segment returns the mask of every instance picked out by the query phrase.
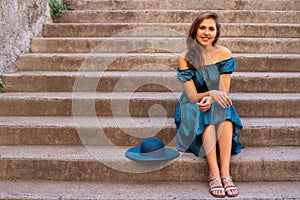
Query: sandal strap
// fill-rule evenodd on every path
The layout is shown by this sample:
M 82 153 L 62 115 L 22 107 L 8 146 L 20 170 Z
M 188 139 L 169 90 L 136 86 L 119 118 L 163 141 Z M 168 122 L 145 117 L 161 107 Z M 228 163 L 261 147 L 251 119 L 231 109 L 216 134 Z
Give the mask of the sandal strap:
M 213 178 L 215 177 L 212 177 L 208 178 L 209 183 L 211 181 L 216 181 L 220 182 L 222 179 L 219 177 Z
M 232 182 L 232 185 L 225 187 L 225 191 L 232 190 L 237 190 L 237 188 L 233 183 L 232 177 L 231 176 L 229 177 L 222 178 L 223 183 L 224 185 L 230 181 Z
M 212 187 L 210 186 L 214 185 L 215 182 L 219 182 L 222 186 L 222 181 L 220 180 L 223 180 L 219 177 L 213 178 L 215 177 L 210 177 L 209 179 L 208 177 L 209 187 L 210 187 L 210 191 L 213 191 L 211 189 L 217 188 L 216 191 L 217 189 L 220 190 L 222 189 L 223 192 L 224 188 L 221 186 Z
M 213 187 L 215 188 L 210 188 L 211 193 L 213 191 L 224 191 L 224 188 L 222 187 Z
M 225 184 L 226 183 L 230 181 L 233 181 L 231 175 L 230 177 L 226 177 L 222 178 L 222 180 Z
M 237 187 L 235 186 L 229 186 L 225 188 L 225 191 L 232 190 L 237 190 Z

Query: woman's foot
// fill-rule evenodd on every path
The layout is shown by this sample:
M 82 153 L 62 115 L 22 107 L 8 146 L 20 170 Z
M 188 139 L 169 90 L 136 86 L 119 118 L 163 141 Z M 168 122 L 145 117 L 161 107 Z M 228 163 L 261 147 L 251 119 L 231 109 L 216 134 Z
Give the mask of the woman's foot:
M 225 197 L 225 194 L 224 189 L 222 184 L 221 179 L 220 177 L 216 178 L 211 177 L 211 178 L 208 179 L 209 183 L 209 190 L 211 194 L 212 195 L 216 197 L 223 198 Z
M 225 190 L 226 195 L 229 197 L 234 197 L 238 195 L 239 193 L 238 189 L 234 184 L 232 178 L 233 177 L 224 177 L 226 178 L 222 178 L 223 185 Z

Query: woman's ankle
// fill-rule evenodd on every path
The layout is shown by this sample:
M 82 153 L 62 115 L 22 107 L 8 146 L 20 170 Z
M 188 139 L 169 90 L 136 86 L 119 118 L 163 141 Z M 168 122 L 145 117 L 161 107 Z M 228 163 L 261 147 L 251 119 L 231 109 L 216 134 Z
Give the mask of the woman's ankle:
M 230 173 L 228 172 L 221 172 L 221 178 L 226 178 L 230 177 Z

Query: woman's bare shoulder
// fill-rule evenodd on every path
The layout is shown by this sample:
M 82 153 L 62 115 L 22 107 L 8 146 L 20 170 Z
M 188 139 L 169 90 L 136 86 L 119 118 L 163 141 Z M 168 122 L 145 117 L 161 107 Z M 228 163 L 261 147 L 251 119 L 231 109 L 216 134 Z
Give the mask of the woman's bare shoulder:
M 217 47 L 218 49 L 218 54 L 217 52 L 218 56 L 218 60 L 221 60 L 219 61 L 230 59 L 232 56 L 232 52 L 226 47 L 218 45 Z
M 187 62 L 185 58 L 186 58 L 186 56 L 187 50 L 183 52 L 179 55 L 178 60 L 178 65 L 179 63 L 178 69 L 180 70 L 184 70 L 189 68 Z

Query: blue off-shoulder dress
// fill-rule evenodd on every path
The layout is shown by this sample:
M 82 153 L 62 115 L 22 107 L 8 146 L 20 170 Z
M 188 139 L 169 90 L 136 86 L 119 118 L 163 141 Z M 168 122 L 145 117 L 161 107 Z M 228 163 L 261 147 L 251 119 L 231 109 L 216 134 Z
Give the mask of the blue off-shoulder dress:
M 242 129 L 242 123 L 238 114 L 233 104 L 229 107 L 224 109 L 216 102 L 214 102 L 209 110 L 205 112 L 201 112 L 197 103 L 190 103 L 188 98 L 185 92 L 183 92 L 176 106 L 174 119 L 175 118 L 177 138 L 176 146 L 179 151 L 187 152 L 191 152 L 200 157 L 205 157 L 205 152 L 202 143 L 201 136 L 203 133 L 206 126 L 212 124 L 216 125 L 225 120 L 230 120 L 233 125 L 232 154 L 236 154 L 240 153 L 243 147 L 238 140 L 238 133 L 240 133 Z M 220 75 L 225 73 L 230 74 L 236 69 L 236 64 L 234 58 L 232 58 L 210 65 L 203 66 L 196 69 L 177 70 L 177 76 L 179 81 L 182 82 L 193 80 L 198 93 L 205 92 L 209 90 L 219 90 L 219 85 Z

